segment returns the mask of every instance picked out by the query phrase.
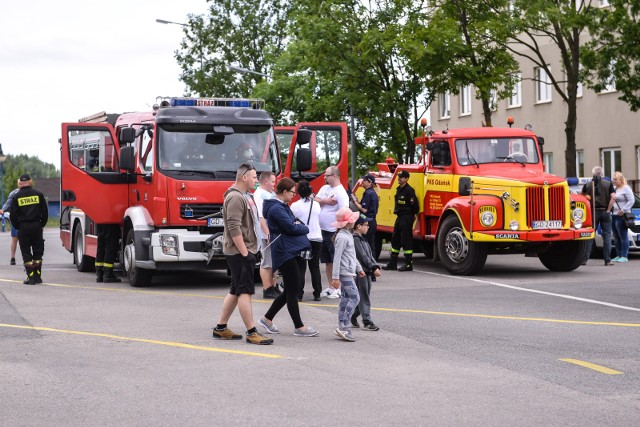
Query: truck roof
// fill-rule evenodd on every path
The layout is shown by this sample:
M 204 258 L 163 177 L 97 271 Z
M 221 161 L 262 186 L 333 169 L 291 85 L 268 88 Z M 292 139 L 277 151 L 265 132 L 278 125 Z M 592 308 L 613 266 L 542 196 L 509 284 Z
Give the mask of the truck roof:
M 480 127 L 482 128 L 469 128 L 453 129 L 445 131 L 439 131 L 434 133 L 431 137 L 432 139 L 451 138 L 489 138 L 518 137 L 533 137 L 537 136 L 533 132 L 519 128 Z
M 213 124 L 224 124 L 231 125 L 236 124 L 269 125 L 273 125 L 273 120 L 265 110 L 239 107 L 206 107 L 183 106 L 161 108 L 155 117 L 157 123 L 174 123 Z

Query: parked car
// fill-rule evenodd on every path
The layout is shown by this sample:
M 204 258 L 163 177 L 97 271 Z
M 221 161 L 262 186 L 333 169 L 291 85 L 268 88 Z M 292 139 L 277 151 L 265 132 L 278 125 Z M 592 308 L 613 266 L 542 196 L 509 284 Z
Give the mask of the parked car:
M 635 200 L 632 210 L 635 216 L 635 226 L 628 229 L 628 234 L 630 246 L 629 249 L 630 252 L 640 252 L 640 197 L 638 194 L 634 194 Z M 591 181 L 592 177 L 568 177 L 567 181 L 571 192 L 576 193 L 581 193 L 584 185 Z M 600 226 L 596 230 L 596 234 L 593 247 L 592 245 L 592 256 L 602 257 L 603 243 Z M 612 232 L 612 250 L 611 257 L 615 257 L 615 239 Z M 605 177 L 604 180 L 610 180 L 609 178 Z

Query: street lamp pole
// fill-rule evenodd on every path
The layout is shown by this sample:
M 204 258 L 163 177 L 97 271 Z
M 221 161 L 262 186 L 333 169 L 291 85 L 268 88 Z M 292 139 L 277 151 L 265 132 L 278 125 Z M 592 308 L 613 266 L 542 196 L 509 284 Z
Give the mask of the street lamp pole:
M 158 23 L 165 24 L 169 24 L 178 25 L 183 27 L 187 27 L 189 25 L 182 23 L 161 19 L 156 19 L 155 21 Z
M 239 73 L 245 73 L 257 75 L 267 78 L 271 78 L 272 76 L 252 70 L 247 69 L 231 65 L 227 65 L 228 69 L 232 71 Z
M 5 201 L 4 186 L 4 164 L 6 160 L 6 156 L 3 152 L 1 143 L 0 146 L 0 202 L 0 209 L 4 205 Z M 5 218 L 3 213 L 1 220 L 1 231 L 5 233 Z

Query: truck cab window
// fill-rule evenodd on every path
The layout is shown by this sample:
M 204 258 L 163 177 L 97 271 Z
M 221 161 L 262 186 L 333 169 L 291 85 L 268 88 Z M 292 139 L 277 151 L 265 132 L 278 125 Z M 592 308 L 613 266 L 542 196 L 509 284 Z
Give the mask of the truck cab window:
M 115 146 L 108 130 L 70 130 L 68 135 L 69 143 L 69 158 L 72 164 L 80 169 L 90 172 L 119 172 L 119 163 L 116 153 Z

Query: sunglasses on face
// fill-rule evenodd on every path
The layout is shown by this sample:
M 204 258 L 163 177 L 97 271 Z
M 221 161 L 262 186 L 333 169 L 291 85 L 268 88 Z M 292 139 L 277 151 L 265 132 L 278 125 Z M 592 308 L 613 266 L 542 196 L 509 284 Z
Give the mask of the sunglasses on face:
M 245 163 L 242 163 L 239 168 L 245 169 L 244 173 L 243 171 L 243 177 L 247 173 L 252 170 L 255 170 L 255 168 L 253 165 Z

